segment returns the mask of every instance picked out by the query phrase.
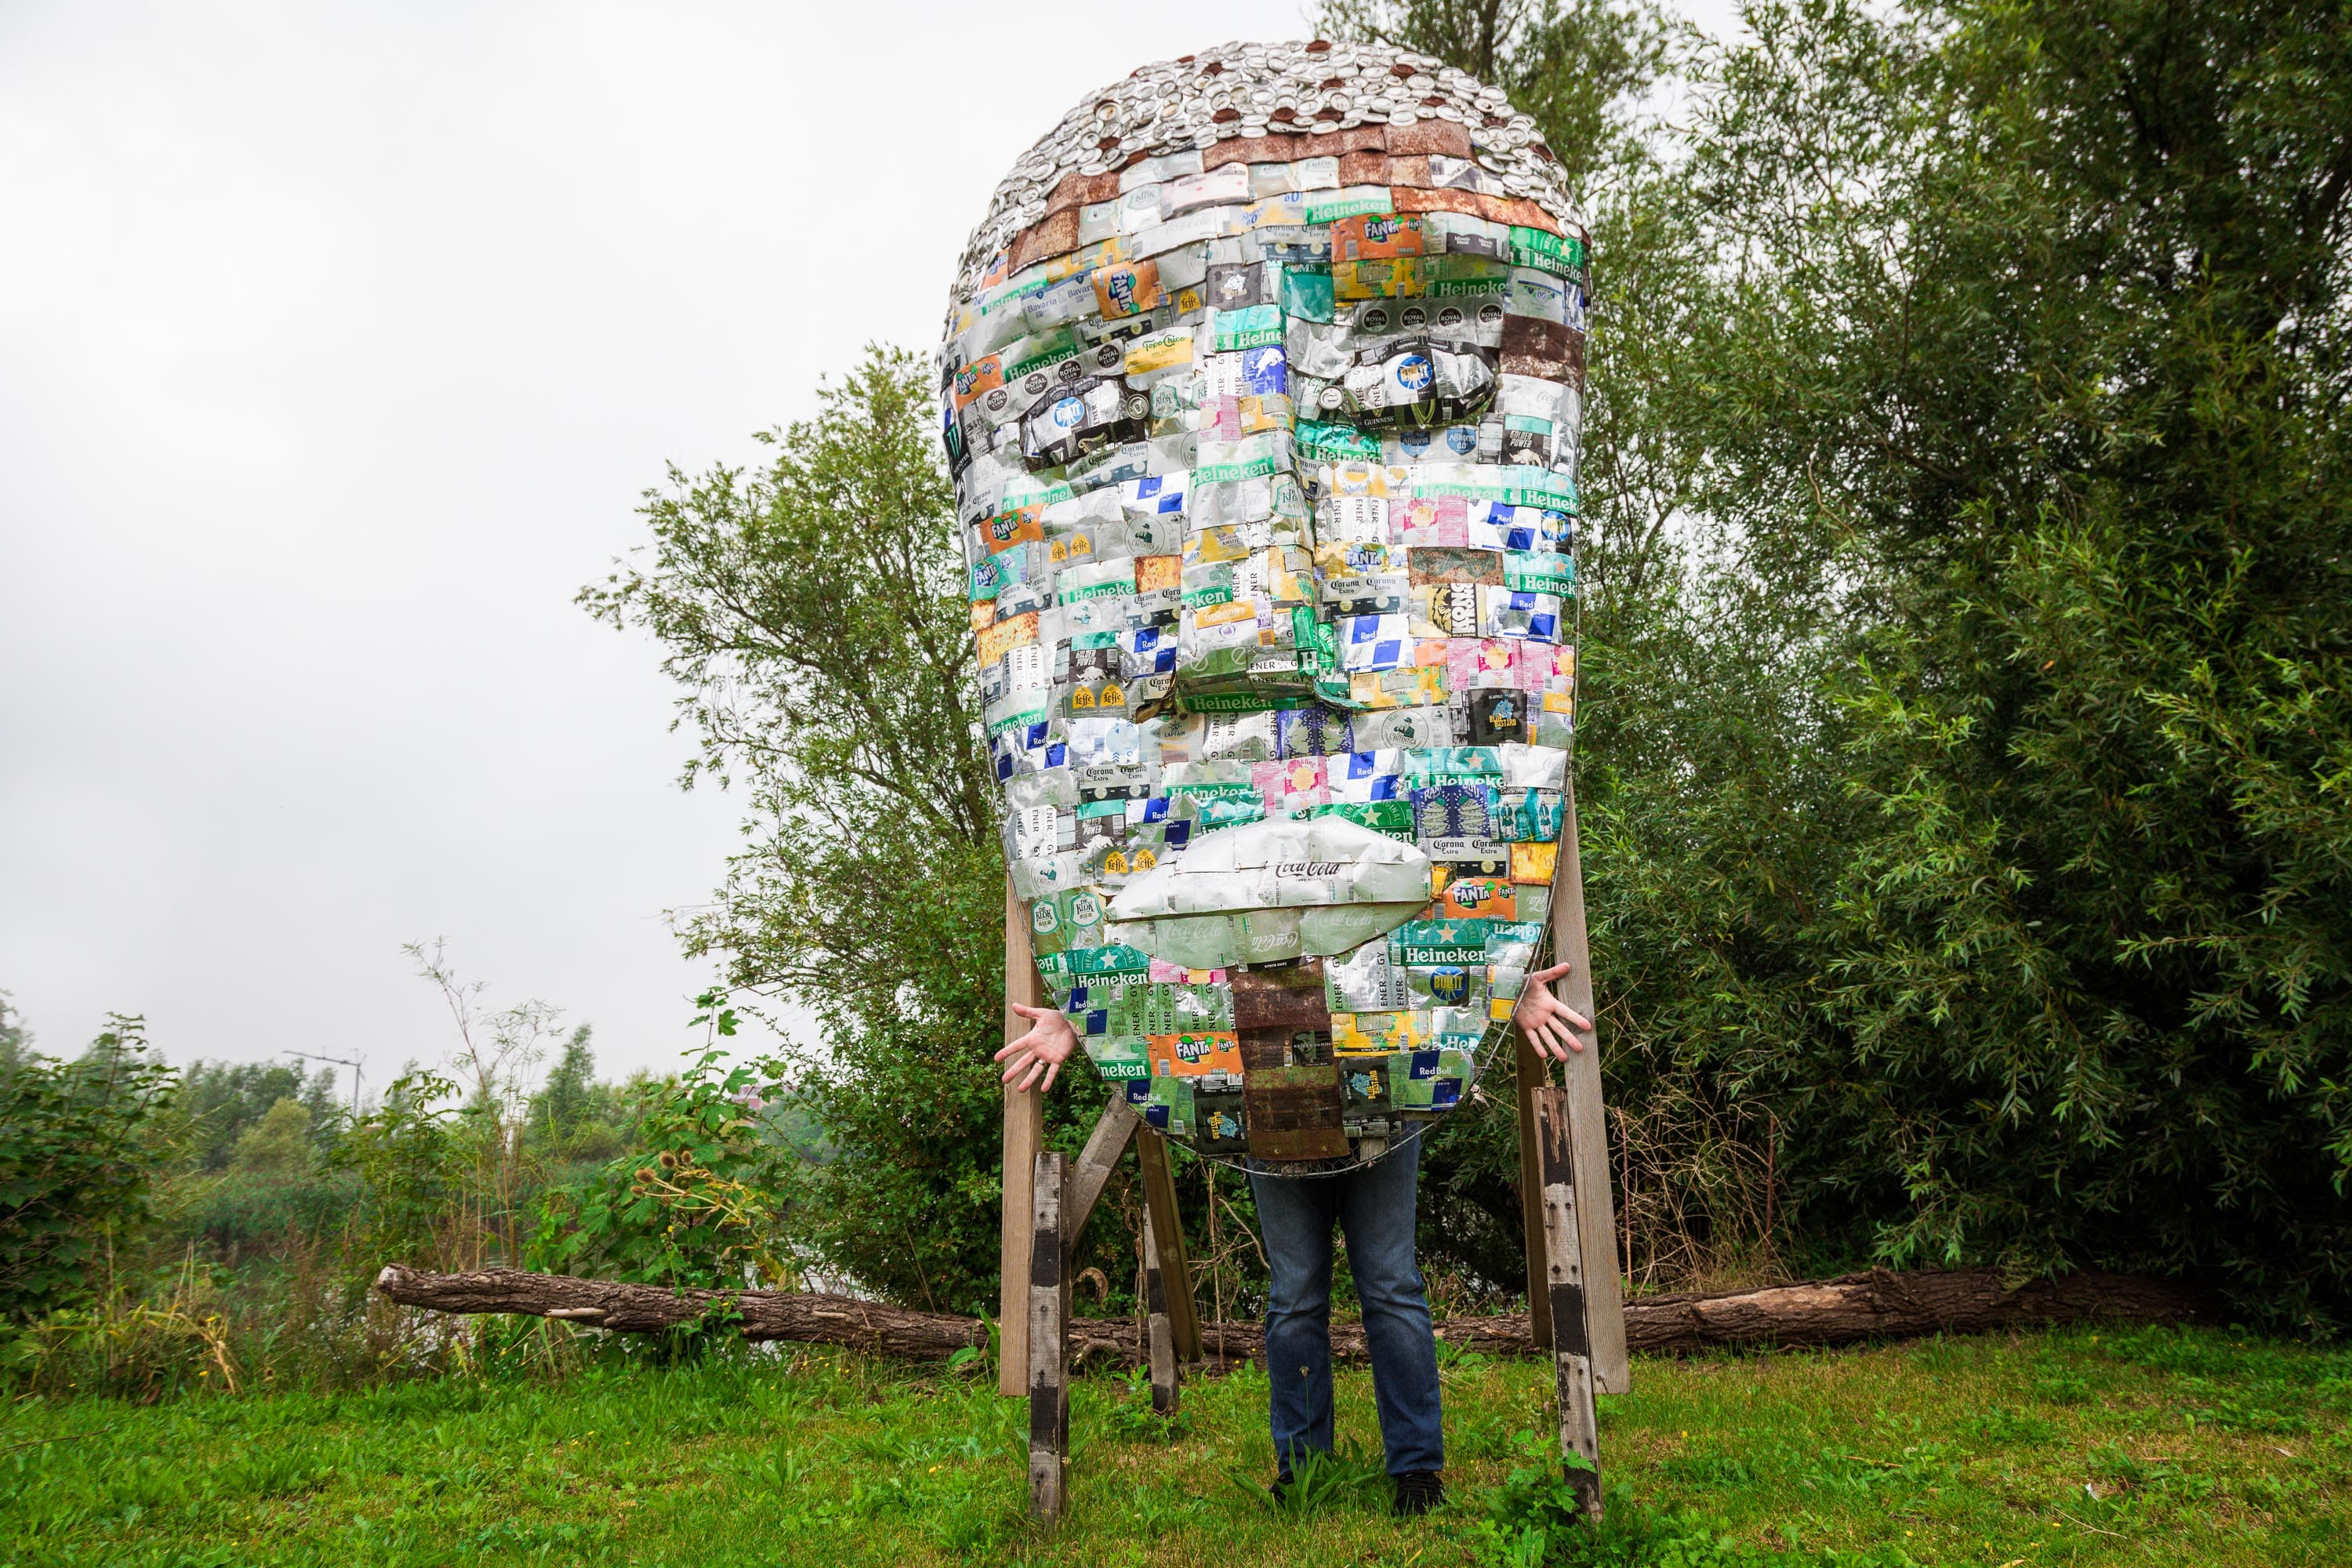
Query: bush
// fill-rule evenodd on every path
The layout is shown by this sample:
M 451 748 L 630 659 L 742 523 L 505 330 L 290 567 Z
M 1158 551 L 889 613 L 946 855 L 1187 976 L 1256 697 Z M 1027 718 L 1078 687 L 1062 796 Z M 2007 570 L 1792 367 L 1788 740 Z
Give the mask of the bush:
M 783 1063 L 765 1056 L 729 1066 L 727 1051 L 714 1046 L 677 1078 L 654 1087 L 639 1109 L 636 1146 L 583 1180 L 555 1189 L 541 1199 L 531 1252 L 534 1262 L 568 1273 L 703 1289 L 799 1288 L 800 1268 L 783 1226 L 796 1154 L 768 1122 L 767 1110 L 783 1096 Z M 736 1016 L 714 994 L 702 998 L 714 1038 L 735 1034 Z
M 111 1282 L 117 1244 L 135 1237 L 152 1214 L 154 1179 L 166 1151 L 161 1130 L 176 1079 L 172 1071 L 150 1053 L 142 1019 L 116 1016 L 85 1057 L 69 1063 L 35 1056 L 0 1075 L 0 1319 L 28 1321 L 89 1300 Z

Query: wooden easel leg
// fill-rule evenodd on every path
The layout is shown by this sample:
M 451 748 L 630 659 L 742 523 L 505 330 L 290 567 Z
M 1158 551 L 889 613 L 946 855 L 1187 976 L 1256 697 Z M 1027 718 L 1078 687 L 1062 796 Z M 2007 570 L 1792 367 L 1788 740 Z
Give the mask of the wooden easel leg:
M 1089 1220 L 1114 1170 L 1140 1123 L 1127 1104 L 1124 1092 L 1115 1088 L 1071 1172 L 1068 1202 L 1064 1216 L 1064 1238 L 1067 1254 L 1076 1257 L 1080 1235 Z
M 1034 1194 L 1032 1265 L 1028 1280 L 1027 1342 L 1030 1404 L 1029 1479 L 1031 1515 L 1043 1523 L 1056 1523 L 1065 1510 L 1068 1441 L 1067 1331 L 1070 1291 L 1062 1237 L 1066 1177 L 1065 1156 L 1054 1151 L 1036 1154 L 1032 1185 Z
M 1032 1238 L 1034 1161 L 1043 1142 L 1043 1099 L 1037 1091 L 1006 1089 L 1003 1139 L 999 1336 L 1001 1394 L 1011 1398 L 1027 1392 L 1027 1340 L 1023 1328 L 1028 1310 Z M 1028 920 L 1008 880 L 1006 889 L 1003 1039 L 1007 1044 L 1027 1031 L 1028 1023 L 1011 1010 L 1011 1003 L 1043 1005 L 1043 986 L 1033 958 Z
M 1585 1047 L 1563 1065 L 1568 1129 L 1575 1169 L 1581 1269 L 1586 1306 L 1585 1335 L 1596 1389 L 1612 1394 L 1630 1393 L 1630 1371 L 1609 1163 L 1607 1118 L 1603 1100 L 1594 994 L 1572 777 L 1563 792 L 1563 823 L 1551 910 L 1555 956 L 1574 965 L 1560 988 L 1560 1001 L 1581 1016 L 1596 1021 L 1596 1028 L 1581 1036 Z M 1523 1165 L 1528 1130 L 1522 1124 Z
M 1550 1350 L 1553 1341 L 1547 1271 L 1542 1182 L 1535 1104 L 1535 1090 L 1549 1082 L 1542 1055 L 1514 1028 L 1513 1035 L 1517 1074 L 1520 1197 L 1525 1250 L 1526 1289 L 1533 1348 L 1540 1352 Z
M 1165 1301 L 1176 1359 L 1193 1363 L 1202 1360 L 1202 1338 L 1166 1140 L 1153 1129 L 1139 1126 L 1135 1137 L 1147 1210 L 1160 1252 Z
M 1149 1205 L 1144 1214 L 1146 1300 L 1148 1314 L 1148 1354 L 1154 1413 L 1171 1418 L 1178 1413 L 1180 1402 L 1178 1365 L 1160 1251 Z
M 1561 1452 L 1564 1459 L 1580 1458 L 1584 1464 L 1570 1464 L 1568 1476 L 1587 1518 L 1597 1524 L 1602 1516 L 1594 1384 L 1588 1336 L 1582 1238 L 1579 1227 L 1577 1172 L 1570 1133 L 1569 1090 L 1546 1085 L 1533 1091 L 1542 1170 L 1548 1289 L 1550 1302 Z

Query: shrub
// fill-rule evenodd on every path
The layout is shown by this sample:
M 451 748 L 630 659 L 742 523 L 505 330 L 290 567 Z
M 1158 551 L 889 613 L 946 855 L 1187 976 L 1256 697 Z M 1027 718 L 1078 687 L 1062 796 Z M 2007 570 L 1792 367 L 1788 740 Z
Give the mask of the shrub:
M 149 1051 L 142 1018 L 116 1016 L 83 1058 L 70 1063 L 33 1056 L 0 1076 L 0 1319 L 32 1320 L 90 1299 L 110 1278 L 117 1242 L 134 1234 L 151 1215 L 154 1175 L 165 1152 L 160 1123 L 170 1104 L 176 1077 Z

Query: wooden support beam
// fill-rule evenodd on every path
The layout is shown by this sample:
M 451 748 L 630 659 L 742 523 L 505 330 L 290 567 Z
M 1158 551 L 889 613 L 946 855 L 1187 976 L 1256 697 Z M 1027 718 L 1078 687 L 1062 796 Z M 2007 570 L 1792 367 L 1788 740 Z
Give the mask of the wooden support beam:
M 1563 822 L 1551 912 L 1555 958 L 1573 964 L 1559 993 L 1565 1005 L 1597 1026 L 1581 1037 L 1585 1047 L 1561 1068 L 1567 1096 L 1567 1125 L 1575 1169 L 1587 1336 L 1596 1388 L 1610 1394 L 1630 1393 L 1630 1371 L 1610 1168 L 1607 1120 L 1603 1099 L 1594 993 L 1572 777 L 1564 781 Z
M 1068 1447 L 1068 1362 L 1066 1331 L 1070 1316 L 1070 1287 L 1062 1237 L 1066 1180 L 1066 1157 L 1056 1151 L 1038 1152 L 1033 1169 L 1033 1251 L 1028 1280 L 1027 1340 L 1030 1409 L 1028 1475 L 1032 1517 L 1047 1525 L 1057 1521 L 1064 1511 Z
M 1136 1142 L 1146 1205 L 1160 1249 L 1167 1310 L 1177 1360 L 1195 1363 L 1202 1358 L 1201 1331 L 1166 1139 L 1149 1126 L 1138 1126 Z
M 1114 1089 L 1071 1173 L 1068 1204 L 1064 1218 L 1064 1238 L 1066 1250 L 1075 1258 L 1080 1237 L 1110 1177 L 1140 1122 L 1127 1104 L 1123 1089 Z
M 1518 1139 L 1519 1192 L 1525 1253 L 1526 1295 L 1528 1300 L 1531 1342 L 1538 1351 L 1549 1351 L 1553 1343 L 1545 1260 L 1542 1186 L 1534 1098 L 1536 1090 L 1550 1082 L 1544 1056 L 1514 1027 Z
M 1586 1328 L 1588 1308 L 1579 1215 L 1579 1174 L 1571 1146 L 1569 1090 L 1546 1085 L 1533 1091 L 1542 1170 L 1548 1293 L 1550 1302 L 1560 1447 L 1569 1479 L 1587 1519 L 1597 1524 L 1602 1516 L 1594 1380 Z
M 1179 1373 L 1160 1256 L 1148 1205 L 1144 1216 L 1144 1232 L 1147 1323 L 1147 1350 L 1154 1412 L 1164 1417 L 1173 1417 L 1180 1408 Z
M 1028 1310 L 1034 1195 L 1031 1186 L 1034 1159 L 1043 1142 L 1043 1102 L 1039 1091 L 1005 1089 L 1003 1140 L 999 1336 L 999 1394 L 1011 1398 L 1027 1393 L 1027 1339 L 1023 1328 Z M 1012 1011 L 1012 1003 L 1044 1005 L 1044 990 L 1033 956 L 1027 915 L 1008 880 L 1006 884 L 1003 1040 L 1007 1044 L 1027 1031 L 1028 1022 Z

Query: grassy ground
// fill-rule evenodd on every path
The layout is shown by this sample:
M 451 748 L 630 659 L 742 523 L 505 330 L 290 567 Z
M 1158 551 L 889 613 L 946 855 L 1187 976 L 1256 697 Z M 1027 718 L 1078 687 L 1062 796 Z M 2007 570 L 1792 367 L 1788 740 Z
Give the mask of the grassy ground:
M 1268 1469 L 1263 1373 L 1187 1386 L 1180 1426 L 1164 1431 L 1127 1382 L 1083 1378 L 1074 1391 L 1073 1506 L 1058 1535 L 1033 1534 L 1023 1517 L 1025 1406 L 961 1375 L 825 1354 L 586 1373 L 560 1384 L 439 1382 L 349 1394 L 194 1398 L 144 1407 L 96 1399 L 17 1403 L 0 1427 L 0 1564 L 455 1563 L 916 1564 L 937 1563 L 1406 1565 L 1538 1560 L 1536 1470 L 1508 1480 L 1545 1444 L 1548 1374 L 1542 1363 L 1457 1358 L 1444 1373 L 1454 1506 L 1419 1523 L 1391 1521 L 1376 1458 L 1334 1467 L 1302 1511 L 1278 1511 L 1251 1494 Z M 1696 1568 L 1719 1563 L 2312 1564 L 2352 1563 L 2352 1357 L 2215 1331 L 2147 1331 L 1950 1341 L 1837 1352 L 1636 1363 L 1634 1393 L 1602 1402 L 1602 1445 L 1613 1522 L 1605 1538 L 1554 1533 L 1554 1560 Z M 1339 1391 L 1343 1444 L 1377 1455 L 1369 1378 L 1349 1372 Z

